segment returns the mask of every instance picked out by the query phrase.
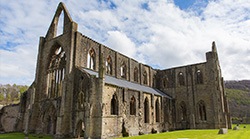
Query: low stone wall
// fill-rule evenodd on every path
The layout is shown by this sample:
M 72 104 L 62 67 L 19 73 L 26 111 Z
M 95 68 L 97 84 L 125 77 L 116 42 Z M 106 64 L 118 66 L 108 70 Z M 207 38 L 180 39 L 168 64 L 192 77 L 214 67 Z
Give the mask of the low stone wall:
M 2 108 L 0 114 L 0 124 L 3 131 L 4 132 L 14 132 L 15 130 L 15 128 L 19 112 L 19 104 L 12 104 L 14 105 L 9 105 Z

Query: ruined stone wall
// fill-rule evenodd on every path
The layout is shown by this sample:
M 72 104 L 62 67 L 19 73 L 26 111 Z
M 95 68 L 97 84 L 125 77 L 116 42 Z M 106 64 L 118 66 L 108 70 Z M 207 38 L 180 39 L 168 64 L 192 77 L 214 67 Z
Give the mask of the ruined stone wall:
M 100 60 L 99 62 L 101 52 L 103 56 L 103 61 L 104 66 L 106 66 L 106 62 L 109 56 L 112 62 L 112 73 L 110 74 L 106 73 L 107 75 L 116 76 L 114 77 L 125 79 L 129 81 L 134 81 L 138 83 L 153 87 L 153 81 L 156 70 L 155 70 L 148 66 L 140 63 L 135 60 L 128 57 L 105 46 L 85 36 L 80 33 L 77 33 L 75 59 L 75 66 L 78 67 L 83 67 L 88 68 L 88 54 L 92 49 L 95 53 L 94 62 L 94 69 L 91 70 L 98 71 L 99 69 Z M 125 77 L 121 77 L 121 68 L 124 64 L 126 68 L 126 70 L 124 74 L 127 75 Z M 135 66 L 138 70 L 138 81 L 134 80 L 134 72 Z M 147 75 L 147 79 L 146 84 L 143 83 L 144 77 L 143 75 L 146 70 Z
M 223 86 L 220 68 L 216 51 L 212 51 L 207 53 L 207 61 L 203 63 L 196 64 L 180 67 L 163 70 L 158 70 L 156 77 L 157 79 L 156 86 L 167 94 L 173 97 L 175 106 L 174 110 L 174 114 L 175 118 L 173 119 L 176 125 L 175 126 L 176 129 L 195 128 L 203 129 L 206 128 L 218 128 L 227 126 L 227 114 L 223 113 L 228 110 L 224 107 L 225 103 L 223 99 L 224 99 L 225 95 L 223 93 Z M 206 116 L 205 119 L 201 119 L 200 115 L 200 103 L 204 103 Z M 183 106 L 185 110 L 184 115 L 183 112 Z M 185 115 L 185 120 L 182 116 Z
M 12 132 L 16 131 L 16 127 L 17 121 L 19 114 L 18 116 L 19 112 L 18 114 L 19 108 L 19 104 L 15 104 L 13 105 L 9 105 L 2 108 L 1 111 L 0 120 L 2 128 L 4 132 Z
M 102 133 L 103 137 L 111 137 L 122 136 L 122 132 L 123 126 L 124 125 L 126 131 L 130 136 L 137 135 L 138 135 L 140 131 L 142 133 L 147 134 L 152 132 L 152 128 L 158 132 L 162 132 L 164 128 L 164 110 L 162 102 L 162 97 L 136 91 L 118 87 L 106 84 L 104 88 L 105 97 L 103 97 L 103 129 Z M 111 114 L 111 101 L 114 94 L 116 94 L 118 99 L 118 114 L 116 115 Z M 148 114 L 149 118 L 149 122 L 147 123 L 144 122 L 144 101 L 146 97 L 148 98 L 149 110 Z M 159 104 L 159 121 L 156 122 L 155 104 L 155 102 L 158 98 Z M 132 99 L 135 98 L 136 111 L 135 109 L 135 115 L 130 113 L 131 109 L 130 107 Z

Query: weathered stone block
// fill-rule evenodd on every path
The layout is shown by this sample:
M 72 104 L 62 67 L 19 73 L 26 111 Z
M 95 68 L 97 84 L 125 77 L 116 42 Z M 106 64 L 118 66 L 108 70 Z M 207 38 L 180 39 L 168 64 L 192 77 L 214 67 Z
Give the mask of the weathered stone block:
M 224 134 L 228 133 L 228 129 L 226 128 L 220 128 L 219 132 L 217 133 L 220 134 Z

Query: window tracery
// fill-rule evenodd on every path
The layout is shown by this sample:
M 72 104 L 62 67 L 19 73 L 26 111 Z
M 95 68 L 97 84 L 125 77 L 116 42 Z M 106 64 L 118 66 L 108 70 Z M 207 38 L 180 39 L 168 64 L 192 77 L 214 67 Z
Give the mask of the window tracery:
M 53 54 L 52 52 L 51 60 L 49 64 L 48 71 L 48 88 L 47 93 L 48 91 L 48 97 L 51 98 L 57 97 L 61 96 L 62 90 L 62 83 L 64 79 L 65 74 L 66 62 L 66 57 L 65 52 L 62 47 L 58 47 L 54 52 Z

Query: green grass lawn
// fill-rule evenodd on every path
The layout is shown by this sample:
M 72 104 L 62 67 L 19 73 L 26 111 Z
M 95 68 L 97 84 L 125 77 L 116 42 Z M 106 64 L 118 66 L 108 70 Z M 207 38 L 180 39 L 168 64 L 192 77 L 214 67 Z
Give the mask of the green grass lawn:
M 234 130 L 230 129 L 227 134 L 219 135 L 218 132 L 219 131 L 218 129 L 210 130 L 184 130 L 168 132 L 163 133 L 155 134 L 144 135 L 131 137 L 121 138 L 122 139 L 250 139 L 250 125 L 245 125 L 241 124 L 240 126 L 240 130 Z M 5 134 L 0 134 L 0 139 L 24 139 L 24 137 L 25 137 L 23 133 L 7 133 Z M 29 137 L 29 139 L 52 139 L 52 137 L 50 136 L 43 136 L 42 138 L 37 135 L 30 134 Z M 242 128 L 245 126 L 246 126 L 246 128 Z M 234 124 L 233 127 L 235 126 Z
M 126 139 L 250 139 L 250 125 L 242 125 L 244 124 L 240 125 L 240 130 L 234 130 L 230 129 L 227 134 L 218 134 L 219 129 L 207 130 L 184 130 L 168 132 L 156 134 L 143 135 L 139 136 L 130 137 L 126 137 Z M 242 128 L 245 126 L 246 126 L 246 128 Z M 235 126 L 234 124 L 233 128 Z M 125 139 L 124 137 L 123 139 Z
M 25 137 L 26 136 L 22 133 L 3 133 L 5 134 L 0 134 L 0 139 L 24 139 Z M 50 136 L 42 136 L 31 134 L 27 137 L 29 137 L 29 139 L 52 139 L 52 137 Z

